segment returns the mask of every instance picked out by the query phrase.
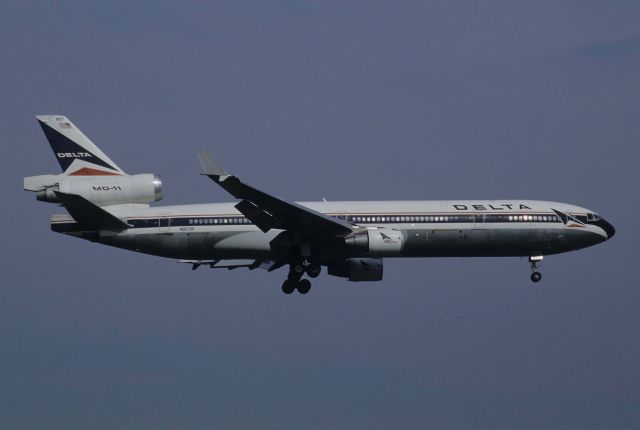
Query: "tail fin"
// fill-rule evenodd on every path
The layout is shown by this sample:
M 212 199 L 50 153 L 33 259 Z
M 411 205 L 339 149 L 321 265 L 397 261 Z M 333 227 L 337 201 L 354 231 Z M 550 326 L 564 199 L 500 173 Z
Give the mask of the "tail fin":
M 125 173 L 66 117 L 61 115 L 38 115 L 36 117 L 59 163 L 65 175 L 86 176 L 125 175 Z

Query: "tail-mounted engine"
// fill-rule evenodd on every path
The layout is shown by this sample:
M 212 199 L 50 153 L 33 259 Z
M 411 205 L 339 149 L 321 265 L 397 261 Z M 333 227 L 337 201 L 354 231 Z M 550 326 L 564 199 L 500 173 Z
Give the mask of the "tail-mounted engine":
M 377 256 L 390 256 L 397 255 L 402 251 L 404 244 L 404 237 L 402 231 L 384 228 L 370 229 L 353 233 L 345 238 L 345 244 L 348 249 L 368 253 Z
M 383 274 L 383 259 L 361 258 L 351 258 L 345 260 L 333 263 L 328 265 L 328 274 L 334 276 L 346 278 L 350 281 L 356 282 L 365 281 L 378 281 L 382 280 Z
M 145 205 L 162 199 L 162 181 L 154 174 L 144 174 L 128 175 L 84 134 L 64 115 L 37 115 L 37 119 L 64 173 L 57 175 L 43 175 L 24 178 L 24 190 L 35 192 L 37 200 L 53 203 L 60 203 L 60 199 L 56 192 L 68 195 L 79 196 L 98 206 L 104 206 L 126 204 L 138 204 Z
M 162 199 L 162 182 L 160 178 L 152 174 L 100 176 L 71 176 L 62 174 L 60 175 L 43 175 L 24 178 L 24 190 L 36 192 L 36 200 L 53 203 L 59 203 L 59 199 L 55 192 L 57 191 L 67 194 L 79 195 L 99 206 L 104 206 L 122 204 L 148 204 Z

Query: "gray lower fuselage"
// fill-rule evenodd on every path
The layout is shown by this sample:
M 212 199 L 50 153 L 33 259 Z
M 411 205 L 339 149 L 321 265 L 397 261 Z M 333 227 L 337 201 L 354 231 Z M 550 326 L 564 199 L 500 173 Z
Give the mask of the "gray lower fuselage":
M 490 201 L 390 201 L 368 202 L 305 202 L 300 204 L 327 215 L 348 221 L 358 230 L 400 231 L 403 237 L 402 246 L 394 250 L 366 251 L 344 248 L 340 238 L 309 238 L 312 259 L 317 257 L 318 261 L 352 257 L 528 256 L 555 254 L 591 246 L 606 240 L 614 234 L 613 227 L 590 210 L 563 203 L 523 200 L 494 200 Z M 275 229 L 263 232 L 235 209 L 234 203 L 148 207 L 107 207 L 104 208 L 133 226 L 123 231 L 88 231 L 65 214 L 52 217 L 52 230 L 121 248 L 164 257 L 193 260 L 222 259 L 271 259 L 275 257 L 272 242 L 283 231 Z

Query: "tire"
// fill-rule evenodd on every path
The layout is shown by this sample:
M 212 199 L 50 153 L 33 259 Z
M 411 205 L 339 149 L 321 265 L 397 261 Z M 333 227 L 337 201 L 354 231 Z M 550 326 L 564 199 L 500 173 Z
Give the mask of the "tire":
M 311 278 L 315 278 L 318 277 L 321 272 L 321 266 L 317 264 L 312 264 L 308 266 L 306 271 L 308 276 Z
M 309 291 L 311 287 L 311 282 L 307 279 L 303 279 L 299 281 L 297 285 L 297 289 L 300 294 L 307 294 Z
M 289 280 L 285 280 L 282 285 L 282 291 L 283 293 L 288 295 L 292 293 L 296 288 L 296 283 Z
M 542 276 L 539 272 L 533 272 L 531 276 L 531 281 L 535 283 L 537 283 L 541 280 Z

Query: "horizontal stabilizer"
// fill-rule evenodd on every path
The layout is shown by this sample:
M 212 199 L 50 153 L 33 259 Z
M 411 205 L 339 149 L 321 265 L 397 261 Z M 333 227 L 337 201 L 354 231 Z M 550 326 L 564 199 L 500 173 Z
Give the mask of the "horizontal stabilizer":
M 67 210 L 74 220 L 86 227 L 97 230 L 101 229 L 119 231 L 125 230 L 131 226 L 102 208 L 92 203 L 80 195 L 63 193 L 56 191 L 55 193 L 58 197 L 61 203 Z

